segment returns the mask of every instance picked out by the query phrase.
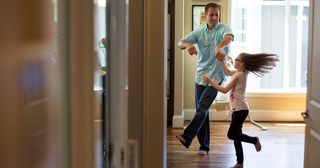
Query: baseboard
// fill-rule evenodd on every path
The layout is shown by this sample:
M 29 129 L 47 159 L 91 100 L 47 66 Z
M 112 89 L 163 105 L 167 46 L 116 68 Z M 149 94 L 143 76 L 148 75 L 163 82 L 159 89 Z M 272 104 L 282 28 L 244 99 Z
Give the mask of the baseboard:
M 252 119 L 256 121 L 275 121 L 294 122 L 300 122 L 304 120 L 301 116 L 301 112 L 304 110 L 291 111 L 279 110 L 250 110 L 250 114 Z M 210 121 L 225 121 L 230 120 L 230 118 L 228 114 L 228 111 L 217 111 L 213 109 L 210 109 L 209 115 L 210 117 Z M 184 109 L 184 120 L 190 120 L 194 117 L 195 109 Z
M 175 128 L 183 128 L 184 124 L 184 119 L 183 115 L 175 115 L 173 116 L 172 127 Z

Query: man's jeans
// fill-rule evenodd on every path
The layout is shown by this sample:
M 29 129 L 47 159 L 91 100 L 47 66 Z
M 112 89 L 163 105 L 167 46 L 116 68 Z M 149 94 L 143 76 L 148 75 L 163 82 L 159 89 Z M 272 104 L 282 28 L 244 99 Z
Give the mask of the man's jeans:
M 213 101 L 216 97 L 218 92 L 214 87 L 210 86 L 205 86 L 199 85 L 195 83 L 195 94 L 196 112 L 193 118 L 184 131 L 183 135 L 182 136 L 186 141 L 189 145 L 190 145 L 194 137 L 197 135 L 199 143 L 200 143 L 200 150 L 208 151 L 211 149 L 209 148 L 210 142 L 210 130 L 209 115 L 208 110 L 210 107 Z

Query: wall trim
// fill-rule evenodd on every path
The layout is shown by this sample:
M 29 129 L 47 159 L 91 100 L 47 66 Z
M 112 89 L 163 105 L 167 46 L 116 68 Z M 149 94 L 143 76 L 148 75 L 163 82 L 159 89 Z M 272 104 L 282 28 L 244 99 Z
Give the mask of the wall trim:
M 306 98 L 306 93 L 305 91 L 297 92 L 282 92 L 273 90 L 268 90 L 264 92 L 263 91 L 257 92 L 250 92 L 246 93 L 246 97 L 249 98 L 249 97 L 252 98 L 260 97 L 267 98 L 265 97 L 272 98 Z
M 175 128 L 182 128 L 184 125 L 184 118 L 183 114 L 181 115 L 175 115 L 173 116 L 173 120 L 172 127 Z
M 304 121 L 302 117 L 301 116 L 301 110 L 294 110 L 290 111 L 286 110 L 250 110 L 250 114 L 253 120 L 258 121 L 276 121 L 295 122 L 299 122 Z M 230 120 L 229 118 L 228 111 L 219 111 L 212 109 L 211 108 L 209 113 L 210 119 L 210 121 L 226 121 Z M 184 109 L 184 120 L 190 120 L 194 117 L 195 109 Z

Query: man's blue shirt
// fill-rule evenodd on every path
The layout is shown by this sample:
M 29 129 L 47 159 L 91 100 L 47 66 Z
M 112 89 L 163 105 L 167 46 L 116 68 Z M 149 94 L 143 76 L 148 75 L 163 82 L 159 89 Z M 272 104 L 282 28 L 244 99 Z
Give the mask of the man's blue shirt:
M 220 64 L 218 59 L 216 59 L 215 53 L 215 49 L 217 45 L 221 42 L 224 36 L 229 34 L 233 35 L 231 28 L 221 23 L 220 23 L 210 30 L 206 24 L 199 28 L 193 31 L 188 35 L 181 40 L 183 40 L 188 43 L 197 44 L 199 51 L 198 56 L 198 60 L 195 77 L 195 82 L 200 85 L 206 85 L 202 78 L 206 74 L 209 78 L 218 83 L 225 79 L 225 74 L 224 76 L 223 68 Z M 228 47 L 225 47 L 224 50 L 228 55 Z

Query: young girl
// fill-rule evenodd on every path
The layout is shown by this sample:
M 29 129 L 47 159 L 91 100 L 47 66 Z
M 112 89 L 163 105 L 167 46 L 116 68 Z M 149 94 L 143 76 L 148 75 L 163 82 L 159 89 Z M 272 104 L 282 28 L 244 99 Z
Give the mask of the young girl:
M 255 54 L 241 53 L 235 60 L 234 68 L 237 70 L 229 70 L 224 60 L 219 60 L 223 67 L 225 75 L 232 76 L 231 81 L 224 87 L 219 85 L 211 80 L 207 76 L 203 76 L 203 80 L 207 83 L 211 85 L 222 93 L 226 93 L 231 89 L 230 98 L 230 105 L 233 112 L 229 129 L 227 134 L 228 138 L 234 140 L 234 144 L 236 152 L 237 160 L 237 164 L 232 167 L 235 168 L 243 168 L 243 162 L 244 160 L 243 155 L 243 151 L 241 142 L 244 142 L 254 144 L 256 150 L 258 153 L 261 149 L 261 145 L 258 137 L 252 137 L 242 133 L 242 126 L 249 113 L 249 109 L 247 101 L 245 97 L 245 93 L 247 76 L 250 71 L 258 76 L 261 76 L 266 73 L 270 71 L 275 66 L 277 61 L 279 61 L 275 54 L 271 54 L 263 53 Z

